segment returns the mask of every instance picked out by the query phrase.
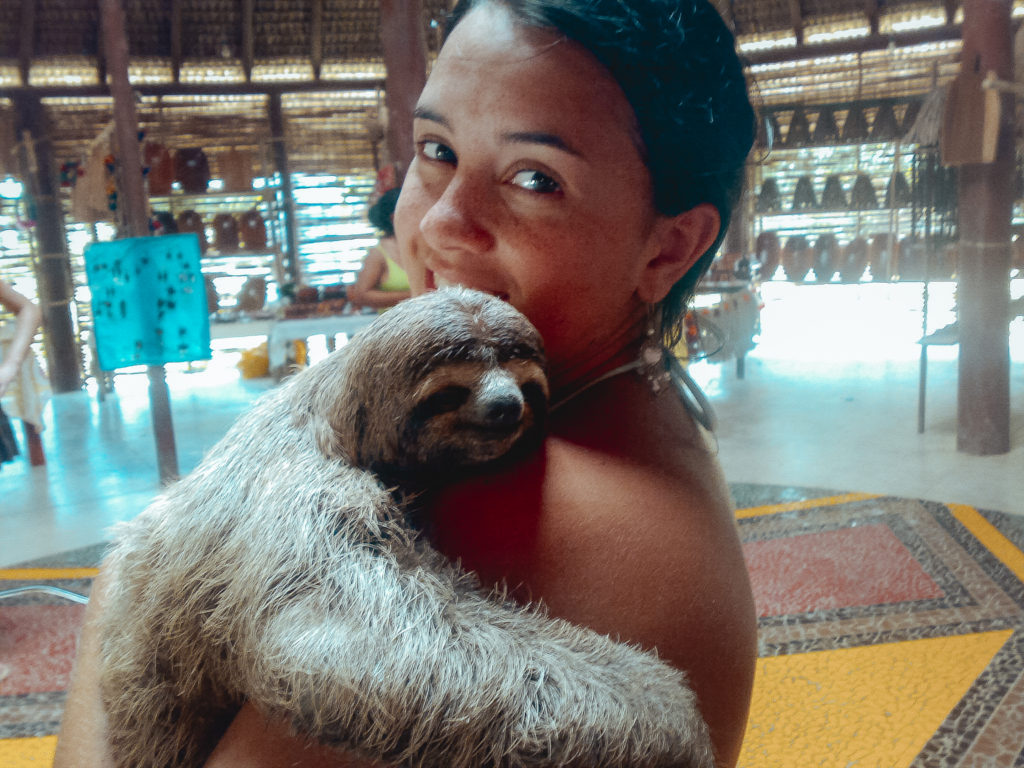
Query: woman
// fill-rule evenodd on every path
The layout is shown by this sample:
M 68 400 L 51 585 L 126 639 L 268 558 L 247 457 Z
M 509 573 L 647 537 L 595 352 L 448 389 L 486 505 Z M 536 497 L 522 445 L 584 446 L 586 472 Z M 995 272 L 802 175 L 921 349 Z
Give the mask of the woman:
M 11 384 L 18 376 L 23 362 L 29 353 L 30 347 L 41 320 L 40 311 L 36 305 L 4 281 L 0 279 L 0 305 L 15 315 L 15 329 L 11 341 L 0 354 L 0 398 L 4 395 Z M 8 418 L 0 407 L 0 464 L 9 461 L 18 454 L 18 447 Z
M 378 201 L 369 210 L 368 217 L 382 235 L 379 244 L 368 251 L 362 268 L 355 283 L 348 288 L 347 295 L 351 303 L 358 307 L 369 307 L 382 311 L 411 296 L 407 274 L 399 264 L 393 221 L 394 213 L 400 190 L 396 188 L 383 193 Z
M 437 547 L 479 574 L 485 586 L 505 581 L 519 598 L 543 600 L 555 615 L 649 648 L 687 672 L 710 727 L 720 766 L 734 766 L 741 746 L 753 677 L 757 622 L 727 487 L 691 409 L 667 386 L 660 342 L 674 338 L 685 303 L 721 241 L 753 137 L 753 118 L 731 36 L 710 3 L 661 0 L 461 0 L 415 113 L 416 150 L 395 215 L 396 235 L 414 294 L 453 282 L 499 294 L 525 313 L 541 331 L 549 353 L 554 405 L 544 446 L 536 455 L 507 473 L 445 490 L 432 509 L 431 538 Z M 286 727 L 245 706 L 226 732 L 209 766 L 357 765 L 287 732 Z M 69 700 L 62 744 L 68 743 L 66 765 L 102 765 L 73 759 L 75 744 L 102 755 L 103 744 L 92 652 L 95 634 L 86 629 L 78 678 Z

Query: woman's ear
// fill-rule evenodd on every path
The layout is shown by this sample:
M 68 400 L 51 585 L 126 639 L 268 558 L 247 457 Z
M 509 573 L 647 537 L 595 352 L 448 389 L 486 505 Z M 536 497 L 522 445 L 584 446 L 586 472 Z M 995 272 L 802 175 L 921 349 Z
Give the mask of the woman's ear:
M 655 231 L 652 235 L 655 251 L 652 257 L 644 265 L 637 291 L 638 296 L 644 303 L 655 304 L 663 300 L 675 283 L 679 281 L 710 247 L 719 233 L 720 219 L 717 209 L 709 203 L 703 203 L 689 210 L 671 217 L 664 217 L 655 224 Z

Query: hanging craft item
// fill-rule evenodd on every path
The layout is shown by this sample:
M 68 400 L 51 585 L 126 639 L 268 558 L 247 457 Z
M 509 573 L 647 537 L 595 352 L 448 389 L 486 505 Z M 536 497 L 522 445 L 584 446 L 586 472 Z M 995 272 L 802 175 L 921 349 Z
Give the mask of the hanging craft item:
M 866 173 L 859 173 L 856 177 L 851 191 L 850 200 L 850 208 L 857 210 L 878 209 L 878 202 L 876 193 L 870 178 Z
M 148 141 L 144 144 L 143 153 L 143 164 L 146 169 L 146 179 L 148 187 L 148 193 L 153 196 L 165 196 L 170 194 L 175 176 L 175 167 L 173 158 L 170 152 L 163 144 Z
M 821 208 L 824 210 L 846 210 L 849 206 L 841 182 L 841 178 L 839 174 L 830 174 L 825 180 L 821 201 Z
M 799 283 L 805 279 L 812 266 L 812 253 L 805 236 L 801 235 L 795 235 L 788 238 L 781 255 L 782 267 L 787 279 L 792 282 Z
M 810 128 L 807 116 L 803 108 L 797 107 L 794 111 L 787 131 L 784 146 L 789 148 L 805 146 L 810 140 Z
M 982 88 L 983 76 L 981 72 L 961 71 L 949 84 L 943 114 L 940 142 L 942 163 L 947 166 L 988 163 L 995 161 L 1001 113 L 1001 96 L 997 90 Z
M 900 172 L 893 172 L 888 183 L 885 198 L 885 207 L 890 208 L 901 208 L 910 205 L 911 201 L 911 190 L 904 174 Z
M 868 262 L 868 244 L 865 238 L 858 237 L 848 243 L 843 250 L 842 262 L 839 269 L 840 281 L 844 283 L 855 283 L 861 280 Z
M 868 261 L 871 277 L 874 282 L 884 282 L 892 279 L 894 263 L 889 234 L 885 233 L 880 233 L 873 236 L 870 241 Z
M 237 251 L 239 246 L 239 229 L 238 224 L 233 215 L 226 213 L 215 215 L 213 220 L 214 246 L 220 253 L 232 253 Z
M 248 312 L 255 312 L 263 309 L 266 302 L 266 293 L 267 289 L 266 278 L 259 276 L 253 276 L 246 280 L 238 294 L 237 299 L 237 309 Z
M 190 194 L 201 194 L 206 192 L 210 178 L 210 171 L 208 161 L 204 151 L 197 147 L 178 149 L 174 156 L 175 172 L 175 178 L 181 185 L 184 192 Z
M 155 235 L 161 235 L 176 234 L 179 232 L 176 220 L 173 215 L 168 211 L 154 211 L 150 220 L 150 230 Z
M 761 116 L 758 121 L 756 139 L 756 146 L 762 149 L 769 151 L 780 144 L 782 135 L 781 128 L 776 115 L 772 112 Z
M 216 156 L 218 171 L 223 183 L 223 191 L 228 192 L 248 192 L 252 190 L 253 174 L 253 164 L 252 155 L 249 151 L 243 150 L 231 149 Z
M 195 210 L 186 210 L 179 214 L 176 219 L 177 230 L 181 233 L 195 233 L 198 237 L 201 253 L 205 255 L 208 246 L 208 242 L 206 237 L 205 226 L 201 216 Z
M 758 213 L 766 213 L 780 210 L 782 206 L 781 196 L 777 182 L 774 178 L 766 178 L 762 184 L 761 189 L 758 194 L 755 207 Z
M 840 134 L 833 108 L 829 107 L 823 107 L 819 112 L 811 139 L 813 144 L 828 144 L 835 143 L 840 139 Z
M 884 102 L 879 107 L 871 127 L 870 134 L 871 141 L 885 141 L 894 140 L 899 135 L 899 131 L 893 106 L 890 102 Z
M 772 280 L 780 262 L 780 239 L 775 231 L 762 231 L 757 237 L 755 245 L 755 257 L 760 266 L 760 275 L 762 280 Z
M 812 251 L 812 268 L 817 282 L 822 283 L 831 282 L 840 265 L 842 251 L 836 236 L 830 232 L 818 236 Z
M 267 249 L 267 234 L 265 224 L 257 208 L 252 208 L 239 217 L 239 232 L 241 240 L 247 250 L 252 251 L 261 251 Z
M 900 122 L 900 136 L 905 136 L 915 123 L 921 111 L 923 99 L 913 99 L 907 103 L 905 111 Z
M 111 206 L 110 189 L 113 183 L 113 177 L 108 167 L 107 161 L 110 151 L 113 122 L 110 122 L 91 143 L 86 161 L 80 166 L 82 171 L 71 191 L 71 217 L 78 222 L 89 222 L 108 221 L 113 218 L 113 210 Z
M 818 205 L 814 192 L 812 178 L 808 175 L 803 175 L 797 179 L 792 204 L 792 211 L 803 210 L 817 209 Z
M 869 138 L 869 128 L 866 116 L 863 108 L 859 105 L 853 105 L 849 110 L 842 132 L 842 141 L 849 143 L 853 143 L 865 141 Z

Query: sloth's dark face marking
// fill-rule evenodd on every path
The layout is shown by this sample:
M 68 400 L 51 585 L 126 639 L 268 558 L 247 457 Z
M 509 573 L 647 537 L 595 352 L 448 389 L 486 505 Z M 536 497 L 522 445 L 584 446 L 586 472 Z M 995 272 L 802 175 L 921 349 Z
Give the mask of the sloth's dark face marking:
M 413 399 L 414 404 L 406 418 L 401 443 L 403 454 L 414 463 L 436 470 L 447 471 L 491 462 L 511 452 L 520 441 L 539 435 L 546 412 L 547 386 L 543 368 L 533 360 L 510 359 L 499 364 L 493 357 L 490 362 L 455 362 L 435 367 L 420 384 Z
M 355 458 L 384 476 L 408 482 L 410 476 L 435 481 L 457 475 L 460 470 L 484 465 L 538 442 L 546 413 L 548 390 L 542 341 L 534 328 L 512 307 L 484 294 L 461 289 L 443 291 L 402 303 L 381 318 L 380 338 L 367 345 L 358 366 L 365 370 L 387 370 L 387 377 L 402 385 L 364 393 L 363 411 L 368 423 Z

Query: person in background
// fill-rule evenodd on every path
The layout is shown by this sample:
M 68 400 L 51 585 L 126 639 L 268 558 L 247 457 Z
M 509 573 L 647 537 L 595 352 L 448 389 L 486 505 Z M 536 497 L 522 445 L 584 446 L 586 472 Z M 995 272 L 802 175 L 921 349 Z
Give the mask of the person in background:
M 37 305 L 18 292 L 6 282 L 0 279 L 0 306 L 15 316 L 15 328 L 13 338 L 0 353 L 0 398 L 4 395 L 11 384 L 19 375 L 22 363 L 29 353 L 32 341 L 41 321 L 41 314 Z M 0 464 L 9 461 L 20 453 L 8 418 L 0 406 Z
M 348 287 L 347 296 L 352 304 L 359 308 L 367 307 L 382 311 L 409 297 L 410 293 L 408 277 L 399 263 L 393 220 L 395 208 L 400 192 L 399 187 L 384 192 L 368 213 L 368 218 L 381 234 L 380 242 L 368 251 L 362 268 L 355 283 Z
M 745 730 L 756 661 L 756 614 L 730 494 L 705 425 L 714 424 L 694 385 L 666 351 L 679 339 L 688 302 L 719 247 L 740 188 L 756 125 L 733 37 L 711 2 L 701 0 L 459 0 L 414 115 L 414 154 L 393 219 L 400 255 L 414 294 L 455 283 L 509 300 L 540 330 L 546 348 L 552 397 L 544 444 L 520 463 L 432 494 L 424 534 L 443 553 L 477 574 L 484 589 L 506 584 L 513 599 L 542 601 L 552 615 L 649 649 L 687 673 L 710 729 L 720 768 L 736 766 Z M 368 765 L 289 731 L 288 724 L 245 704 L 224 733 L 207 768 Z M 105 571 L 94 585 L 54 768 L 101 766 L 107 745 L 99 689 L 95 619 L 103 610 Z

